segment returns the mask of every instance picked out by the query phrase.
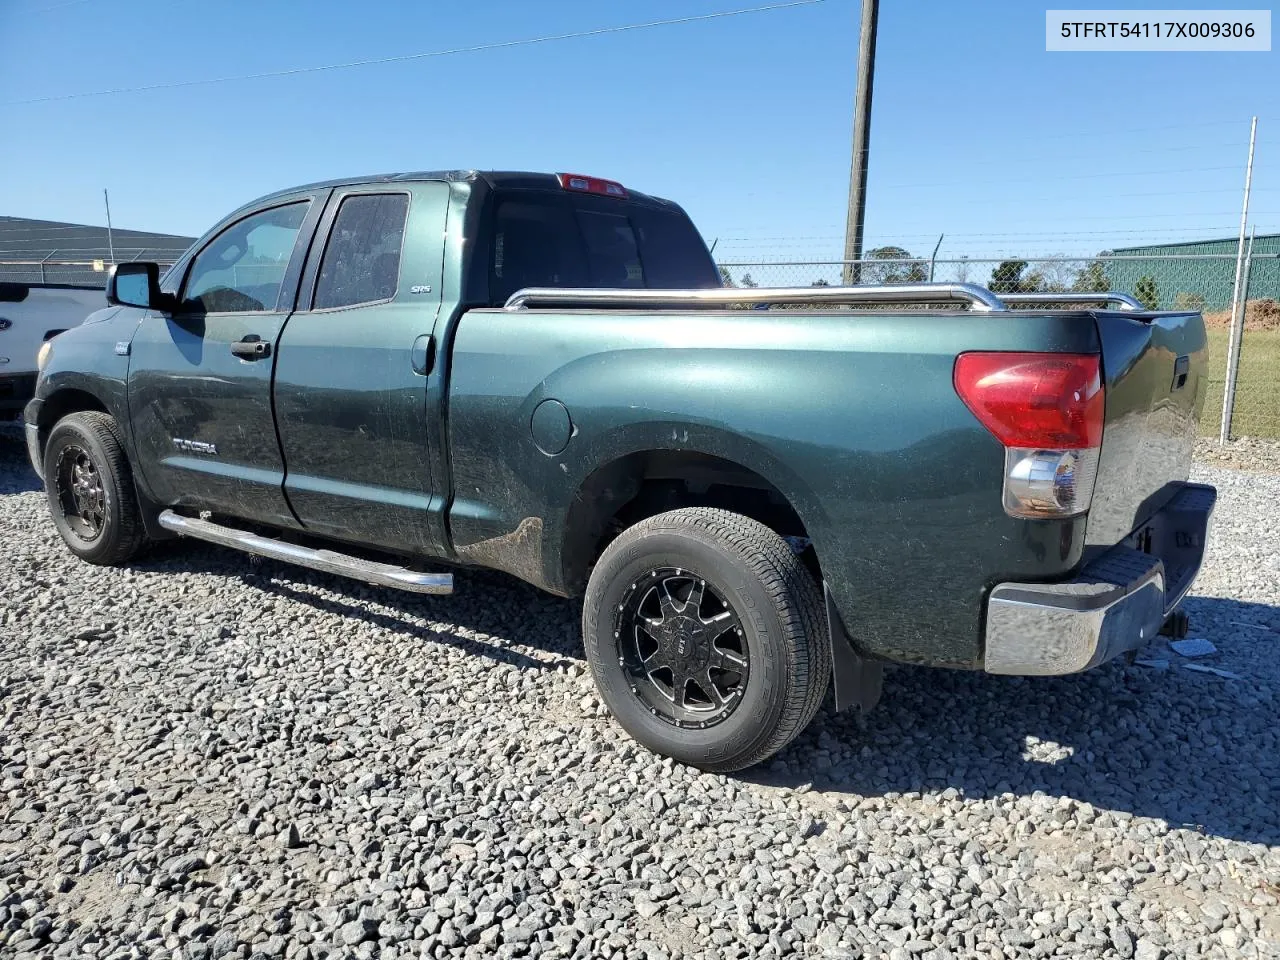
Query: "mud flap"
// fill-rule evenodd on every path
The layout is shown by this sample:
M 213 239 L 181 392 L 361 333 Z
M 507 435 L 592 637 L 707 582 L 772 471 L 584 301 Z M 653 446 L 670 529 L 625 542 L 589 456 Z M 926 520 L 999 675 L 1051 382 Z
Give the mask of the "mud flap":
M 155 504 L 143 491 L 135 475 L 133 482 L 134 489 L 145 533 L 148 539 L 158 541 L 176 539 L 179 535 L 160 525 L 159 516 L 163 508 Z
M 831 646 L 831 670 L 836 710 L 842 711 L 856 705 L 864 715 L 877 704 L 881 695 L 883 679 L 883 663 L 862 658 L 854 649 L 828 587 L 825 581 L 823 587 Z

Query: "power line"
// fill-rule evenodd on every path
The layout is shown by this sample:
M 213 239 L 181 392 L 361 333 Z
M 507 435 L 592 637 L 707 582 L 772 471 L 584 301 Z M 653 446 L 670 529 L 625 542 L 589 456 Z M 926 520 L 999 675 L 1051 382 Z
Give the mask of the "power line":
M 41 7 L 33 8 L 18 12 L 35 13 L 42 13 L 52 11 L 71 6 L 81 5 L 91 0 L 64 0 L 64 2 L 57 3 Z
M 1077 238 L 1106 235 L 1119 235 L 1130 236 L 1142 234 L 1173 233 L 1187 232 L 1187 227 L 1142 229 L 1130 228 L 1116 230 L 1063 232 L 1059 231 L 1031 231 L 996 233 L 972 233 L 945 231 L 947 238 L 1036 238 L 1069 240 Z M 817 235 L 813 236 L 747 237 L 719 237 L 721 244 L 753 244 L 757 245 L 782 243 L 797 244 L 813 241 L 831 241 L 843 239 L 840 235 Z M 918 234 L 885 234 L 879 239 L 890 238 L 921 240 L 937 238 L 938 232 Z
M 405 62 L 564 40 L 599 36 L 664 26 L 679 25 L 793 8 L 821 3 L 826 0 L 788 0 L 783 2 L 733 10 L 552 35 L 497 42 L 419 53 L 240 75 L 177 81 L 96 91 L 90 91 L 5 102 L 4 106 L 25 105 L 86 98 L 208 85 L 230 82 L 287 77 L 310 73 Z
M 1184 218 L 1188 224 L 1188 229 L 1209 229 L 1205 226 L 1191 225 L 1191 221 L 1208 220 L 1217 223 L 1224 214 L 1209 213 L 1199 214 L 1188 214 L 1184 211 L 1125 216 L 1106 215 L 1088 216 L 1072 215 L 1071 221 L 1092 221 L 1103 220 L 1111 222 L 1138 221 L 1142 222 L 1158 219 Z M 749 227 L 738 226 L 720 227 L 721 232 L 750 230 Z M 830 223 L 808 225 L 810 229 L 817 228 L 837 228 L 840 224 Z M 935 230 L 930 233 L 914 235 L 935 240 L 939 232 L 950 232 L 939 230 Z M 1280 212 L 1257 213 L 1253 218 L 1272 217 L 1280 217 Z M 1141 231 L 1142 227 L 1135 227 L 1134 231 Z
M 1137 134 L 1214 126 L 1234 125 L 1247 126 L 1252 117 L 1243 117 L 1234 119 L 1181 123 L 1142 128 L 1132 128 L 1124 127 L 1109 131 L 1107 136 L 1112 137 L 1129 134 Z M 1070 133 L 1052 134 L 1036 137 L 1037 141 L 1060 139 L 1078 139 L 1081 135 L 1078 130 Z M 1261 118 L 1270 120 L 1279 118 Z
M 1103 179 L 1115 177 L 1149 176 L 1239 170 L 1237 165 L 1227 165 L 1209 167 L 1138 171 L 1127 171 L 1059 176 L 1052 176 L 1053 180 L 1074 180 Z M 1017 179 L 1001 178 L 986 180 L 959 180 L 921 183 L 911 182 L 878 185 L 878 189 L 901 189 L 927 187 L 943 187 L 994 184 L 1025 183 L 1039 183 L 1044 181 L 1045 177 L 1038 177 Z M 1185 191 L 1172 191 L 1180 194 Z

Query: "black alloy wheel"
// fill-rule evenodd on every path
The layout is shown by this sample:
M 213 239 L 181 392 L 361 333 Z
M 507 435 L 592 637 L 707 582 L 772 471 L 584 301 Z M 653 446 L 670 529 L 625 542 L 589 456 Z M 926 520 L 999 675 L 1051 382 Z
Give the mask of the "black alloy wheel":
M 106 521 L 105 493 L 99 469 L 89 451 L 76 444 L 68 444 L 59 449 L 54 471 L 57 502 L 71 532 L 87 545 L 93 544 L 102 536 Z
M 614 621 L 619 660 L 632 682 L 631 691 L 651 713 L 676 727 L 706 728 L 727 719 L 739 705 L 750 674 L 750 655 L 743 634 L 741 620 L 720 590 L 688 571 L 667 566 L 655 568 L 639 578 L 626 593 Z

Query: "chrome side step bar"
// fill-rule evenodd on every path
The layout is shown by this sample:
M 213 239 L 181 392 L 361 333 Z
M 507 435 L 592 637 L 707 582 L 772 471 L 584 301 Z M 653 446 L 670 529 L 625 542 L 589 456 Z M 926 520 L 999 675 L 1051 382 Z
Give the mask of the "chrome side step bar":
M 404 567 L 371 561 L 324 549 L 316 549 L 276 540 L 201 519 L 186 517 L 165 509 L 158 518 L 159 526 L 178 534 L 188 536 L 257 555 L 298 565 L 323 572 L 359 579 L 368 583 L 423 594 L 446 595 L 453 593 L 453 575 L 449 573 L 429 573 L 413 571 Z

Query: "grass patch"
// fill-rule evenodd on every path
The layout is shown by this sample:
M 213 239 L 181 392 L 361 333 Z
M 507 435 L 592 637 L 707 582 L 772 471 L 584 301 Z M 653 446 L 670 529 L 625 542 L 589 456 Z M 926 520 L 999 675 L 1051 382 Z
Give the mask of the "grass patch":
M 1243 336 L 1231 434 L 1239 436 L 1280 438 L 1280 330 L 1246 330 Z M 1209 351 L 1209 376 L 1200 428 L 1200 434 L 1218 436 L 1225 385 L 1229 330 L 1211 327 L 1208 331 Z

